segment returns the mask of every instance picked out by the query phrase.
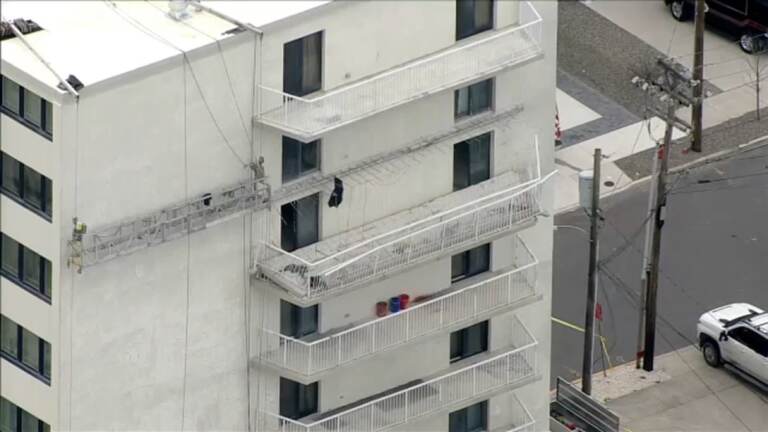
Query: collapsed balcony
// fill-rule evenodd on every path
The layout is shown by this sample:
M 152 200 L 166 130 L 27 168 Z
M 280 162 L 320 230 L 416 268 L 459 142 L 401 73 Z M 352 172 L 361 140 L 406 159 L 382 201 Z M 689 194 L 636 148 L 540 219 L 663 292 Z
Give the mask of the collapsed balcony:
M 262 244 L 255 268 L 260 276 L 265 277 L 303 300 L 314 300 L 408 268 L 432 259 L 437 259 L 482 243 L 486 243 L 530 224 L 542 211 L 541 201 L 543 184 L 551 175 L 541 177 L 537 151 L 536 166 L 528 170 L 531 179 L 523 182 L 518 172 L 508 172 L 473 186 L 449 194 L 414 208 L 386 217 L 367 226 L 365 230 L 351 230 L 289 253 L 271 244 Z
M 517 24 L 493 31 L 483 33 L 484 37 L 457 44 L 452 47 L 325 93 L 312 99 L 294 96 L 272 88 L 260 86 L 262 110 L 256 120 L 308 142 L 333 129 L 410 101 L 473 81 L 525 62 L 541 55 L 542 18 L 530 2 L 520 2 Z

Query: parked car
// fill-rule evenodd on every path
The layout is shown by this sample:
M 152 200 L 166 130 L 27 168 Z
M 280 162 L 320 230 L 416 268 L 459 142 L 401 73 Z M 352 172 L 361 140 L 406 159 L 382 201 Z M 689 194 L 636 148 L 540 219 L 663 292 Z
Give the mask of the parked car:
M 697 327 L 698 338 L 704 359 L 711 367 L 718 367 L 725 363 L 736 367 L 764 384 L 768 385 L 768 313 L 754 306 L 744 303 L 735 303 L 712 310 L 701 315 Z
M 758 53 L 768 48 L 768 0 L 706 0 L 707 9 L 706 14 L 707 21 L 732 33 L 739 37 L 739 44 L 742 50 L 749 53 Z M 693 18 L 695 9 L 695 0 L 665 0 L 673 17 L 679 21 L 685 21 Z

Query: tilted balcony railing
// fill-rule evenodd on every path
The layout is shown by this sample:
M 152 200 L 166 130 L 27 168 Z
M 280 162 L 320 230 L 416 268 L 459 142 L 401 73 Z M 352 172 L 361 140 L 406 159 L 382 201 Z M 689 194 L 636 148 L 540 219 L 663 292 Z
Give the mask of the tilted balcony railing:
M 522 304 L 537 297 L 537 259 L 521 239 L 516 238 L 515 253 L 522 256 L 520 266 L 465 287 L 440 294 L 429 300 L 414 305 L 397 313 L 366 322 L 311 342 L 295 339 L 270 330 L 262 330 L 262 351 L 261 360 L 278 367 L 308 376 L 322 372 L 435 333 L 459 326 L 483 316 Z
M 403 221 L 414 216 L 398 214 L 377 222 L 385 226 L 394 220 L 399 227 L 368 239 L 353 238 L 354 244 L 344 246 L 343 241 L 333 237 L 290 253 L 270 244 L 262 244 L 256 268 L 260 274 L 304 299 L 316 299 L 429 260 L 441 257 L 482 242 L 491 240 L 511 231 L 532 220 L 542 212 L 541 199 L 544 182 L 553 175 L 541 176 L 537 144 L 536 149 L 536 167 L 531 170 L 536 177 L 519 184 L 508 173 L 437 199 L 421 207 L 430 211 L 436 208 L 450 208 L 403 226 Z M 517 185 L 499 190 L 498 185 L 506 186 L 505 180 Z M 322 255 L 322 250 L 339 250 L 331 255 Z
M 494 429 L 492 432 L 536 432 L 536 425 L 534 417 L 527 408 L 516 395 L 514 395 L 512 404 L 506 411 L 512 418 L 512 422 L 503 427 Z
M 330 416 L 325 417 L 321 414 L 300 420 L 292 420 L 276 414 L 263 411 L 263 430 L 276 430 L 284 432 L 345 431 L 379 431 L 402 425 L 419 418 L 453 408 L 474 398 L 489 397 L 495 393 L 526 384 L 537 378 L 536 348 L 537 341 L 523 324 L 518 321 L 512 328 L 512 345 L 516 348 L 497 354 L 490 354 L 488 358 L 468 365 L 393 393 L 387 394 L 360 405 L 352 404 L 349 408 Z
M 482 34 L 483 35 L 426 57 L 330 91 L 314 98 L 304 98 L 287 94 L 272 88 L 261 86 L 261 110 L 257 120 L 308 141 L 333 129 L 410 101 L 467 83 L 535 58 L 541 54 L 542 18 L 531 3 L 520 1 L 518 24 Z

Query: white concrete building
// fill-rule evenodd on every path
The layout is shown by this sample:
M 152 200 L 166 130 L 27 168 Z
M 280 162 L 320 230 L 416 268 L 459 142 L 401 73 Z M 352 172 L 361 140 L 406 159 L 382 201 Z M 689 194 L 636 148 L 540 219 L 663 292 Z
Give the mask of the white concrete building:
M 202 7 L 176 2 L 2 2 L 4 19 L 23 18 L 38 24 L 15 22 L 23 34 L 0 41 L 2 85 L 2 182 L 0 186 L 2 257 L 0 430 L 215 430 L 348 431 L 367 430 L 536 431 L 548 429 L 552 231 L 551 227 L 555 74 L 556 2 L 492 1 L 308 1 L 208 2 Z

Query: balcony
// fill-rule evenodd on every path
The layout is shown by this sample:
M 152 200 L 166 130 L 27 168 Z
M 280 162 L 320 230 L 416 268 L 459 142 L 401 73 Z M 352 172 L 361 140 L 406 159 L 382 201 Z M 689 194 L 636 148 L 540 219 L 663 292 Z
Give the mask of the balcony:
M 519 399 L 515 394 L 514 401 L 510 409 L 510 414 L 513 419 L 511 423 L 503 427 L 494 429 L 492 432 L 536 432 L 535 423 L 533 416 L 524 404 Z
M 495 31 L 484 33 L 484 37 L 457 44 L 452 47 L 348 85 L 330 91 L 314 98 L 303 98 L 287 94 L 272 88 L 261 86 L 261 110 L 257 120 L 266 125 L 274 127 L 305 141 L 310 141 L 333 129 L 419 98 L 455 87 L 525 62 L 541 55 L 542 18 L 530 2 L 520 2 L 518 23 Z
M 379 220 L 362 229 L 351 230 L 290 253 L 272 245 L 261 243 L 255 268 L 260 276 L 267 278 L 305 301 L 315 300 L 405 269 L 432 259 L 436 259 L 495 239 L 531 223 L 542 212 L 541 201 L 543 184 L 552 174 L 542 177 L 538 164 L 527 171 L 532 179 L 521 183 L 522 173 L 508 172 L 476 185 L 444 196 L 420 206 Z M 538 163 L 538 146 L 535 159 Z
M 312 376 L 380 352 L 397 347 L 423 337 L 457 328 L 464 327 L 469 323 L 502 311 L 526 304 L 538 298 L 537 281 L 537 260 L 528 247 L 517 237 L 515 255 L 520 255 L 522 263 L 514 268 L 490 274 L 487 278 L 471 285 L 443 291 L 432 298 L 416 304 L 398 313 L 361 323 L 345 330 L 334 332 L 314 341 L 305 341 L 292 338 L 267 329 L 262 330 L 262 360 L 273 366 L 305 376 Z
M 482 399 L 526 384 L 538 378 L 536 359 L 537 341 L 518 320 L 512 329 L 512 349 L 480 356 L 474 361 L 467 359 L 470 364 L 459 362 L 440 375 L 430 379 L 409 384 L 393 392 L 386 392 L 363 402 L 346 406 L 328 413 L 322 413 L 298 420 L 293 420 L 268 412 L 262 412 L 264 419 L 263 429 L 285 432 L 344 431 L 379 431 L 402 425 L 423 417 L 457 408 L 469 402 Z

